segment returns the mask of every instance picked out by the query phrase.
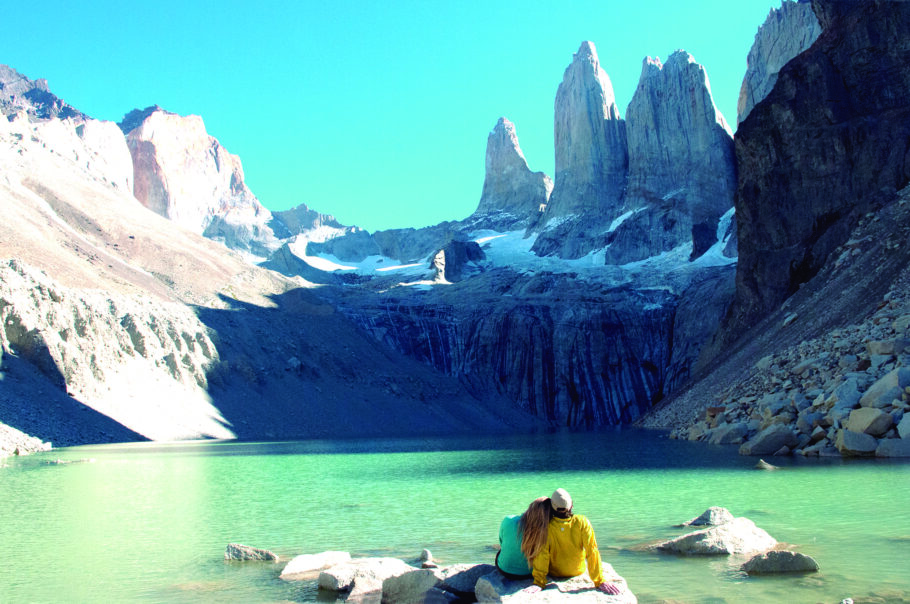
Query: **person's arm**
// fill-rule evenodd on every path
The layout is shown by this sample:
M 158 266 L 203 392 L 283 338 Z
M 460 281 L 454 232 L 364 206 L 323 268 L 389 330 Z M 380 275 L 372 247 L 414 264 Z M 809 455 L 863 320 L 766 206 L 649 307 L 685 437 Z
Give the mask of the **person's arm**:
M 549 549 L 548 545 L 545 545 L 533 560 L 532 567 L 532 573 L 535 585 L 541 588 L 546 586 L 549 563 Z
M 595 587 L 599 587 L 603 582 L 603 578 L 601 564 L 601 559 L 595 536 L 594 531 L 589 521 L 585 518 L 582 527 L 582 536 L 586 557 L 587 569 L 589 576 L 595 585 Z

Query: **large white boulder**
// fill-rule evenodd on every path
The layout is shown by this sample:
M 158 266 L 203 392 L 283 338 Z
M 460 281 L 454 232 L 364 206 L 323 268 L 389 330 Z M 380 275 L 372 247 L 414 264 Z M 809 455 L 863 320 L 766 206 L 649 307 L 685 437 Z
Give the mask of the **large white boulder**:
M 325 551 L 320 553 L 299 555 L 290 560 L 281 573 L 280 578 L 287 580 L 295 580 L 309 578 L 316 572 L 334 566 L 345 563 L 351 560 L 351 556 L 348 552 L 338 551 Z
M 741 554 L 761 552 L 771 549 L 778 542 L 766 532 L 758 527 L 749 519 L 741 517 L 721 525 L 693 532 L 659 544 L 654 547 L 661 551 L 686 555 L 714 555 Z

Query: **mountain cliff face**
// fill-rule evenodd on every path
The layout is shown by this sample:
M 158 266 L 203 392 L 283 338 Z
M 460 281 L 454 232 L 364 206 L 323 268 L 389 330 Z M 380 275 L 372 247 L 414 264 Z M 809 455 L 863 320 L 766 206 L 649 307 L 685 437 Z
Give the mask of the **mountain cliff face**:
M 599 229 L 620 214 L 628 166 L 625 123 L 620 117 L 610 79 L 600 65 L 594 44 L 584 41 L 564 74 L 556 94 L 554 118 L 555 174 L 554 186 L 544 218 L 546 229 L 536 241 L 534 251 L 541 255 L 557 254 L 562 257 L 576 258 L 603 244 Z M 578 239 L 587 236 L 588 243 L 579 245 Z
M 143 111 L 136 110 L 126 115 L 121 124 L 131 153 L 134 172 L 134 195 L 143 205 L 195 233 L 226 242 L 231 248 L 244 250 L 256 256 L 264 257 L 279 244 L 266 224 L 273 218 L 246 186 L 240 159 L 230 153 L 214 138 L 207 134 L 202 118 L 195 116 L 179 116 L 151 106 Z
M 732 133 L 714 104 L 705 70 L 686 51 L 676 51 L 662 65 L 659 59 L 645 58 L 639 84 L 627 110 L 626 125 L 629 153 L 629 173 L 625 207 L 635 212 L 618 227 L 607 255 L 607 262 L 619 264 L 657 255 L 688 241 L 693 241 L 692 258 L 698 257 L 716 242 L 718 221 L 731 207 L 736 184 Z M 652 225 L 666 225 L 653 229 Z
M 514 124 L 503 116 L 488 136 L 485 161 L 485 176 L 481 197 L 474 215 L 478 220 L 483 220 L 486 227 L 502 231 L 524 228 L 536 221 L 540 213 L 548 202 L 553 186 L 551 179 L 542 172 L 531 172 L 519 144 Z
M 910 180 L 910 76 L 910 4 L 899 2 L 867 2 L 815 1 L 813 7 L 824 30 L 813 45 L 782 68 L 773 89 L 740 125 L 735 142 L 739 179 L 736 201 L 739 248 L 736 297 L 713 352 L 730 343 L 756 320 L 771 311 L 815 275 L 834 250 L 846 241 L 859 220 Z
M 772 9 L 763 25 L 759 28 L 747 58 L 747 68 L 743 81 L 737 105 L 737 124 L 741 123 L 749 114 L 754 106 L 766 97 L 776 82 L 778 73 L 783 66 L 810 46 L 821 33 L 821 26 L 809 0 L 785 0 L 779 9 Z

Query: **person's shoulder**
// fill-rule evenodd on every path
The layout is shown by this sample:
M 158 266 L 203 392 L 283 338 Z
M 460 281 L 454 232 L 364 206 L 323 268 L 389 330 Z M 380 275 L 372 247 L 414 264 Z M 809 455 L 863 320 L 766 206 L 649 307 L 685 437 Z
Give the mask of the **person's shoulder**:
M 502 523 L 503 524 L 508 524 L 517 523 L 520 519 L 520 515 L 514 514 L 516 515 L 508 515 L 503 518 Z
M 574 514 L 573 519 L 575 523 L 582 526 L 586 526 L 590 527 L 591 523 L 586 516 L 579 514 Z

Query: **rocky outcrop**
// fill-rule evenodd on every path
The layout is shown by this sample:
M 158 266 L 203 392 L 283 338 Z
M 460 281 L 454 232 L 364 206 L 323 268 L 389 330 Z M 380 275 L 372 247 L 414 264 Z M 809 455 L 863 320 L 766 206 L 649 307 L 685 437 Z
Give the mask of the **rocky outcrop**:
M 747 518 L 739 517 L 719 525 L 710 528 L 697 531 L 666 541 L 655 546 L 656 551 L 686 555 L 723 555 L 762 552 L 775 546 L 777 541 Z
M 478 243 L 471 241 L 451 241 L 438 251 L 431 262 L 430 267 L 435 271 L 435 281 L 443 283 L 449 283 L 461 280 L 483 269 L 477 263 L 484 259 L 484 254 Z
M 319 589 L 336 592 L 349 592 L 348 600 L 372 596 L 378 601 L 383 591 L 383 582 L 392 577 L 398 576 L 417 569 L 397 558 L 359 558 L 338 564 L 320 572 L 318 579 Z
M 833 251 L 846 242 L 862 216 L 877 208 L 910 180 L 910 80 L 910 3 L 877 1 L 868 3 L 817 0 L 812 4 L 824 30 L 812 46 L 782 67 L 773 90 L 753 110 L 737 131 L 735 145 L 739 176 L 736 204 L 739 252 L 736 297 L 714 350 L 729 344 L 749 326 L 775 308 L 820 270 Z
M 224 559 L 230 561 L 264 561 L 279 562 L 279 557 L 271 551 L 241 544 L 231 543 L 226 547 Z
M 223 242 L 229 247 L 264 257 L 279 245 L 268 223 L 273 217 L 259 202 L 245 184 L 242 166 L 238 157 L 231 154 L 214 138 L 207 134 L 201 116 L 179 116 L 154 106 L 143 110 L 136 110 L 126 115 L 120 125 L 125 134 L 132 157 L 134 174 L 134 195 L 143 205 L 189 230 Z
M 606 255 L 607 264 L 622 264 L 654 256 L 688 242 L 693 244 L 691 258 L 697 258 L 716 242 L 719 220 L 732 206 L 736 183 L 732 135 L 723 117 L 714 105 L 705 69 L 684 51 L 676 51 L 662 65 L 659 59 L 644 59 L 640 82 L 626 112 L 626 132 L 628 144 L 628 185 L 625 195 L 624 208 L 635 211 L 614 229 Z
M 520 146 L 514 124 L 502 116 L 488 136 L 485 163 L 485 176 L 480 202 L 470 220 L 476 226 L 501 231 L 507 231 L 526 227 L 536 221 L 548 202 L 554 184 L 544 172 L 531 172 Z
M 20 112 L 24 112 L 30 120 L 63 119 L 73 119 L 79 121 L 90 118 L 50 92 L 46 79 L 31 80 L 10 67 L 6 65 L 0 64 L 0 115 L 10 115 Z
M 752 46 L 747 57 L 747 67 L 741 88 L 737 108 L 737 125 L 745 120 L 755 105 L 766 97 L 777 81 L 777 74 L 786 63 L 811 46 L 821 33 L 821 27 L 812 7 L 810 0 L 784 0 L 780 8 L 771 10 L 764 23 L 759 27 Z
M 625 123 L 620 117 L 610 80 L 601 66 L 593 43 L 584 41 L 564 74 L 556 94 L 554 127 L 555 165 L 554 186 L 544 218 L 546 229 L 535 244 L 535 251 L 541 255 L 557 253 L 563 257 L 578 257 L 597 247 L 603 247 L 602 241 L 578 241 L 579 221 L 585 220 L 590 228 L 607 225 L 620 214 L 628 167 Z M 569 232 L 576 234 L 569 241 L 564 235 Z

